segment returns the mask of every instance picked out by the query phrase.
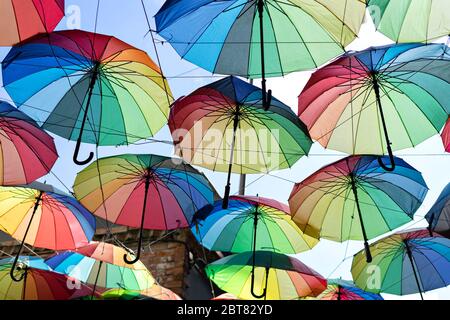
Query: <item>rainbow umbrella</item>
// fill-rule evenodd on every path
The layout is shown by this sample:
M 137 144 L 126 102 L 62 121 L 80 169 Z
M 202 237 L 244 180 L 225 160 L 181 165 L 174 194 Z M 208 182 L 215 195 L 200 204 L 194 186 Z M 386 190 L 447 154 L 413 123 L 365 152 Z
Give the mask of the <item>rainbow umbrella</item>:
M 195 212 L 207 205 L 213 203 L 216 195 L 213 187 L 204 175 L 189 165 L 178 159 L 154 155 L 121 155 L 99 159 L 78 174 L 73 188 L 77 199 L 97 216 L 117 224 L 141 229 L 137 253 L 135 261 L 129 261 L 125 254 L 124 258 L 129 264 L 139 260 L 143 237 L 143 229 L 172 230 L 190 226 Z
M 388 153 L 391 161 L 390 166 L 380 161 L 380 165 L 386 170 L 394 170 L 393 151 L 413 147 L 440 132 L 450 112 L 450 101 L 444 93 L 450 90 L 450 58 L 447 46 L 442 44 L 423 45 L 419 44 L 406 44 L 372 48 L 359 52 L 350 52 L 314 73 L 299 98 L 299 117 L 305 122 L 313 139 L 317 140 L 323 147 L 351 154 L 372 154 L 383 155 Z
M 39 33 L 47 33 L 53 31 L 64 16 L 65 0 L 0 0 L 0 30 L 2 30 L 0 34 L 0 46 L 10 46 L 29 38 Z
M 423 300 L 423 292 L 445 287 L 450 284 L 450 240 L 435 234 L 431 237 L 428 230 L 424 229 L 397 233 L 393 235 L 378 241 L 371 245 L 373 254 L 373 262 L 369 264 L 365 261 L 363 252 L 356 253 L 352 265 L 352 273 L 355 283 L 364 290 L 377 293 L 381 292 L 399 295 L 404 295 L 420 293 Z
M 429 230 L 431 235 L 433 231 L 442 235 L 450 239 L 450 182 L 443 190 L 439 197 L 433 206 L 428 212 L 425 217 L 429 224 L 428 230 Z
M 447 122 L 441 135 L 444 144 L 445 150 L 445 151 L 450 153 L 450 116 Z
M 303 234 L 292 220 L 289 214 L 289 207 L 275 200 L 260 197 L 244 196 L 231 196 L 229 205 L 227 209 L 222 209 L 222 201 L 216 201 L 213 207 L 208 209 L 206 214 L 202 212 L 197 213 L 193 223 L 192 232 L 200 243 L 210 251 L 220 251 L 237 253 L 262 250 L 273 250 L 285 254 L 294 254 L 309 250 L 318 243 L 316 239 Z
M 356 300 L 383 300 L 381 295 L 365 291 L 359 288 L 352 282 L 339 279 L 333 279 L 328 281 L 327 289 L 320 294 L 317 298 L 319 300 L 335 300 L 339 301 Z
M 4 259 L 0 260 L 0 300 L 71 300 L 92 292 L 92 289 L 87 286 L 68 277 L 51 271 L 51 270 L 41 258 L 21 256 L 18 269 L 14 267 L 13 259 Z M 19 283 L 11 280 L 10 276 L 10 272 L 18 272 L 21 274 Z
M 378 30 L 388 37 L 396 42 L 425 42 L 450 35 L 450 15 L 447 1 L 439 0 L 367 0 L 367 4 L 373 20 Z
M 11 276 L 15 282 L 21 280 L 14 277 L 14 271 L 21 252 L 25 243 L 35 247 L 44 248 L 52 250 L 70 250 L 87 244 L 93 237 L 96 225 L 95 218 L 81 205 L 72 197 L 62 193 L 51 186 L 37 183 L 28 186 L 20 187 L 6 187 L 0 186 L 0 230 L 10 235 L 16 239 L 22 239 L 18 252 L 11 269 Z
M 200 243 L 209 250 L 238 253 L 253 251 L 253 273 L 256 268 L 256 251 L 261 250 L 270 250 L 285 254 L 294 254 L 309 250 L 319 242 L 315 239 L 303 234 L 289 216 L 289 207 L 274 200 L 259 197 L 243 196 L 232 196 L 227 209 L 222 209 L 222 201 L 217 201 L 213 208 L 208 209 L 209 213 L 205 214 L 203 212 L 197 213 L 192 232 Z M 261 298 L 257 294 L 254 298 Z M 254 292 L 253 286 L 250 292 Z
M 223 205 L 227 208 L 231 185 L 231 173 L 249 174 L 264 173 L 279 169 L 290 168 L 303 156 L 309 152 L 312 142 L 303 123 L 296 116 L 289 107 L 274 98 L 268 110 L 263 107 L 260 89 L 235 77 L 227 77 L 197 90 L 188 96 L 180 99 L 172 106 L 169 119 L 169 126 L 176 144 L 177 154 L 184 158 L 187 162 L 220 172 L 228 172 L 228 176 Z
M 428 191 L 425 181 L 420 173 L 400 158 L 393 158 L 396 167 L 395 171 L 385 171 L 378 164 L 378 156 L 351 156 L 324 167 L 303 181 L 295 185 L 290 196 L 289 203 L 293 219 L 303 232 L 312 236 L 342 242 L 348 240 L 364 240 L 367 258 L 370 263 L 371 257 L 368 240 L 372 239 L 401 226 L 411 221 L 415 212 L 421 205 Z M 386 162 L 387 155 L 381 159 Z
M 268 251 L 258 251 L 256 254 L 256 270 L 252 273 L 253 257 L 253 252 L 242 253 L 225 257 L 208 265 L 205 270 L 209 278 L 220 288 L 225 291 L 233 294 L 240 299 L 249 300 L 253 300 L 257 297 L 272 300 L 289 300 L 298 299 L 299 297 L 316 296 L 326 289 L 326 280 L 313 270 L 298 260 L 292 257 Z M 254 287 L 263 294 L 257 294 L 250 289 Z
M 131 46 L 113 37 L 76 30 L 70 30 L 37 36 L 12 48 L 2 64 L 4 87 L 19 109 L 23 111 L 34 119 L 45 129 L 60 136 L 77 142 L 74 154 L 74 163 L 81 165 L 89 163 L 94 157 L 92 151 L 87 160 L 77 160 L 81 142 L 91 143 L 101 146 L 113 146 L 130 144 L 151 137 L 167 123 L 167 116 L 172 98 L 167 82 L 163 77 L 159 69 L 146 53 Z
M 7 103 L 0 101 L 0 185 L 18 185 L 30 183 L 47 174 L 52 168 L 58 157 L 57 151 L 52 137 L 38 127 L 36 123 L 27 116 Z
M 97 287 L 110 288 L 122 288 L 128 290 L 144 290 L 154 285 L 155 281 L 151 274 L 142 262 L 138 261 L 132 265 L 126 264 L 123 260 L 123 256 L 129 254 L 124 249 L 107 243 L 99 242 L 92 242 L 86 246 L 73 251 L 68 251 L 54 255 L 45 261 L 54 271 L 67 275 L 88 284 L 93 285 L 92 294 L 96 291 Z
M 181 57 L 213 73 L 243 76 L 247 78 L 262 78 L 262 103 L 265 107 L 270 105 L 271 92 L 266 92 L 266 77 L 274 77 L 297 71 L 313 69 L 344 52 L 344 47 L 356 38 L 365 14 L 366 5 L 365 0 L 329 0 L 326 5 L 322 0 L 303 1 L 295 0 L 225 0 L 221 1 L 207 0 L 196 1 L 186 0 L 167 0 L 155 17 L 158 34 L 169 42 Z

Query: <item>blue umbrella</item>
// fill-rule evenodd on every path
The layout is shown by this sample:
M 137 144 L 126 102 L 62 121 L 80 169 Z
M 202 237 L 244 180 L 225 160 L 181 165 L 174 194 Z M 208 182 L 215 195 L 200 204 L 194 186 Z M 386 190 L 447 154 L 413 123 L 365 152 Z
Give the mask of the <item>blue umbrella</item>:
M 436 232 L 448 238 L 450 237 L 450 182 L 444 189 L 436 202 L 426 215 L 426 218 L 429 223 L 429 228 L 430 232 Z

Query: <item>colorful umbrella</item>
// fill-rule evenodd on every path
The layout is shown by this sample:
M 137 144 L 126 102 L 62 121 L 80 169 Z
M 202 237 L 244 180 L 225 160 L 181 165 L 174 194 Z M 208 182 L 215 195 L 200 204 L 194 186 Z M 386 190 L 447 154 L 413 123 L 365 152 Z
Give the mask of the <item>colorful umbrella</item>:
M 0 46 L 10 46 L 29 38 L 39 33 L 47 33 L 53 31 L 64 16 L 64 11 L 65 5 L 64 0 L 0 0 L 0 30 L 2 30 L 0 37 Z
M 178 159 L 154 155 L 122 155 L 97 160 L 77 175 L 73 189 L 78 200 L 96 215 L 113 223 L 141 229 L 135 262 L 139 260 L 142 242 L 143 229 L 172 230 L 180 228 L 189 227 L 196 212 L 205 206 L 214 202 L 216 194 L 213 187 L 204 175 L 189 165 Z M 125 256 L 127 262 L 134 263 Z
M 440 44 L 423 45 L 419 44 L 406 44 L 374 48 L 359 52 L 351 52 L 321 69 L 313 75 L 299 98 L 299 116 L 306 124 L 312 137 L 324 147 L 352 154 L 373 154 L 382 155 L 388 153 L 391 161 L 390 167 L 380 161 L 380 165 L 386 170 L 394 170 L 392 151 L 413 147 L 439 132 L 444 125 L 450 111 L 450 101 L 443 92 L 450 91 L 450 61 L 447 46 Z
M 13 265 L 15 266 L 25 243 L 35 247 L 44 248 L 52 250 L 70 250 L 87 244 L 92 238 L 95 232 L 95 218 L 72 197 L 64 194 L 48 185 L 35 183 L 27 187 L 0 187 L 0 230 L 10 235 L 16 239 L 22 239 L 18 252 Z M 11 277 L 16 281 L 22 280 L 13 277 L 14 268 L 11 268 Z
M 450 182 L 444 189 L 435 203 L 425 216 L 429 224 L 428 228 L 430 232 L 435 232 L 440 234 L 450 239 Z
M 450 153 L 450 116 L 442 133 L 443 134 L 441 134 L 445 149 L 445 151 Z
M 449 35 L 450 33 L 450 15 L 447 1 L 440 0 L 367 0 L 369 11 L 378 30 L 388 37 L 396 42 L 425 42 Z
M 450 282 L 450 240 L 435 234 L 431 238 L 428 230 L 424 229 L 398 233 L 378 241 L 371 245 L 374 257 L 372 264 L 367 264 L 364 258 L 364 253 L 360 252 L 355 255 L 352 266 L 352 273 L 355 283 L 363 289 L 372 292 L 382 292 L 400 295 L 420 293 L 423 300 L 422 292 L 428 291 L 448 286 Z
M 258 251 L 256 255 L 256 272 L 252 272 L 253 256 L 252 252 L 243 253 L 235 255 L 228 256 L 210 264 L 206 268 L 206 272 L 208 276 L 218 287 L 227 292 L 231 293 L 244 300 L 255 299 L 255 297 L 264 298 L 270 300 L 290 300 L 308 296 L 316 296 L 326 289 L 326 280 L 317 273 L 296 259 L 292 257 L 268 251 Z M 254 287 L 263 294 L 259 296 L 250 288 Z
M 27 116 L 9 104 L 0 101 L 0 185 L 18 185 L 30 183 L 47 174 L 52 168 L 58 157 L 57 151 L 52 137 L 38 127 L 36 123 Z
M 156 284 L 151 287 L 142 291 L 141 292 L 142 295 L 158 300 L 174 300 L 178 301 L 183 299 L 182 298 L 172 291 L 166 288 Z
M 328 280 L 328 285 L 326 290 L 320 294 L 317 298 L 319 300 L 335 300 L 339 301 L 354 300 L 383 300 L 383 298 L 378 294 L 373 293 L 364 291 L 356 286 L 353 282 L 337 279 Z
M 222 201 L 217 201 L 209 213 L 204 216 L 197 214 L 192 231 L 196 238 L 203 246 L 212 251 L 218 251 L 238 253 L 262 250 L 271 250 L 286 254 L 294 254 L 309 250 L 319 242 L 315 239 L 303 234 L 289 216 L 289 207 L 275 200 L 258 197 L 244 196 L 231 196 L 228 209 L 222 209 Z
M 135 300 L 146 300 L 151 299 L 151 298 L 141 294 L 139 291 L 134 291 L 122 289 L 111 289 L 106 291 L 101 295 L 103 300 L 128 300 L 126 301 Z
M 209 250 L 239 253 L 252 251 L 254 255 L 254 264 L 257 250 L 270 250 L 285 254 L 294 254 L 309 250 L 319 242 L 315 239 L 303 234 L 291 219 L 289 215 L 289 207 L 274 200 L 265 198 L 245 196 L 231 196 L 228 209 L 223 209 L 222 201 L 217 201 L 214 206 L 205 217 L 201 211 L 194 220 L 195 226 L 192 230 L 198 241 Z M 253 265 L 253 273 L 257 266 Z M 253 286 L 250 292 L 254 292 Z
M 415 212 L 421 205 L 428 191 L 425 181 L 420 173 L 400 158 L 393 158 L 396 167 L 395 171 L 385 171 L 378 165 L 377 156 L 352 156 L 336 162 L 321 169 L 300 183 L 296 184 L 291 194 L 289 201 L 292 217 L 302 231 L 312 236 L 342 242 L 348 240 L 364 240 L 368 262 L 372 259 L 367 241 L 399 227 L 411 221 Z M 384 162 L 387 157 L 381 158 Z
M 88 245 L 73 251 L 67 251 L 56 255 L 47 259 L 46 263 L 56 272 L 62 273 L 86 283 L 94 286 L 93 293 L 97 288 L 97 286 L 105 288 L 122 288 L 128 290 L 143 290 L 152 286 L 155 282 L 154 278 L 142 262 L 138 261 L 131 266 L 123 261 L 123 256 L 129 254 L 124 249 L 107 243 L 99 242 L 93 242 Z
M 183 58 L 213 73 L 244 76 L 248 78 L 262 78 L 263 106 L 270 106 L 271 93 L 266 94 L 266 76 L 275 77 L 296 71 L 313 69 L 344 52 L 343 48 L 356 38 L 364 17 L 366 5 L 364 0 L 331 0 L 325 5 L 321 0 L 315 0 L 306 2 L 295 0 L 280 1 L 276 0 L 229 0 L 221 1 L 205 0 L 199 1 L 181 0 L 167 0 L 155 17 L 158 34 L 165 38 Z
M 228 199 L 230 192 L 231 172 L 244 174 L 253 173 L 263 173 L 278 169 L 290 168 L 303 156 L 309 152 L 312 142 L 303 123 L 299 120 L 289 107 L 274 98 L 269 109 L 265 110 L 262 104 L 260 89 L 235 77 L 227 77 L 197 90 L 188 96 L 176 101 L 170 111 L 169 126 L 177 148 L 177 153 L 191 164 L 222 172 L 228 172 L 227 185 L 225 189 L 224 208 L 228 206 Z
M 33 257 L 28 257 L 20 256 L 19 269 L 14 268 L 13 259 L 6 259 L 0 260 L 0 300 L 71 300 L 92 292 L 92 289 L 81 283 L 77 282 L 73 279 L 68 277 L 51 271 L 48 265 L 46 265 L 42 259 Z M 21 273 L 19 282 L 12 281 L 10 274 L 14 270 Z
M 93 160 L 93 152 L 86 161 L 78 161 L 78 155 L 81 142 L 92 143 L 102 146 L 112 146 L 129 144 L 152 136 L 166 124 L 169 107 L 172 99 L 167 82 L 163 77 L 159 69 L 146 53 L 131 46 L 113 37 L 76 30 L 49 33 L 49 35 L 40 35 L 14 47 L 2 63 L 4 87 L 20 110 L 28 114 L 46 129 L 60 136 L 77 142 L 73 161 L 81 166 Z

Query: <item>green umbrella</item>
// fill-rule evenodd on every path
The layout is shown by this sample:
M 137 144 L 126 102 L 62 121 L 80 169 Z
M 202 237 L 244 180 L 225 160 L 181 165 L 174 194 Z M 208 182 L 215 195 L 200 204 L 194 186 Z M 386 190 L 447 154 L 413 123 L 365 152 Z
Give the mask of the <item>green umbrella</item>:
M 397 42 L 405 43 L 410 42 L 424 42 L 448 35 L 450 34 L 450 11 L 448 7 L 449 4 L 447 0 L 368 0 L 369 11 L 378 30 L 391 39 Z

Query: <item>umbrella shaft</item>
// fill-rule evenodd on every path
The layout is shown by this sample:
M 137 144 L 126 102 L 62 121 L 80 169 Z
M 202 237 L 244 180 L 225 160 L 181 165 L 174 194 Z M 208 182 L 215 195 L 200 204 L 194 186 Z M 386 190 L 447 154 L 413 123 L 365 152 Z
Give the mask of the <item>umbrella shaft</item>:
M 404 241 L 404 242 L 407 254 L 411 264 L 413 272 L 416 282 L 419 292 L 421 299 L 424 300 L 420 284 L 417 272 L 412 254 L 412 253 L 411 249 L 407 240 Z
M 387 145 L 387 148 L 390 154 L 392 153 L 391 144 L 386 124 L 385 117 L 381 101 L 380 87 L 375 75 L 373 75 L 373 85 L 376 97 L 376 101 L 378 109 L 379 110 L 383 128 L 384 133 Z
M 98 270 L 95 281 L 94 286 L 92 291 L 91 300 L 93 300 L 95 295 L 96 290 L 99 276 L 101 271 L 101 266 L 102 268 L 103 261 L 100 261 L 99 264 Z
M 264 12 L 264 0 L 258 0 L 258 2 L 257 6 L 258 6 L 260 34 L 260 39 L 261 61 L 261 67 L 262 89 L 262 97 L 263 107 L 268 110 L 267 91 L 266 85 L 265 66 L 265 53 L 264 42 L 265 44 L 264 37 L 264 20 L 263 22 L 264 16 L 263 18 Z

